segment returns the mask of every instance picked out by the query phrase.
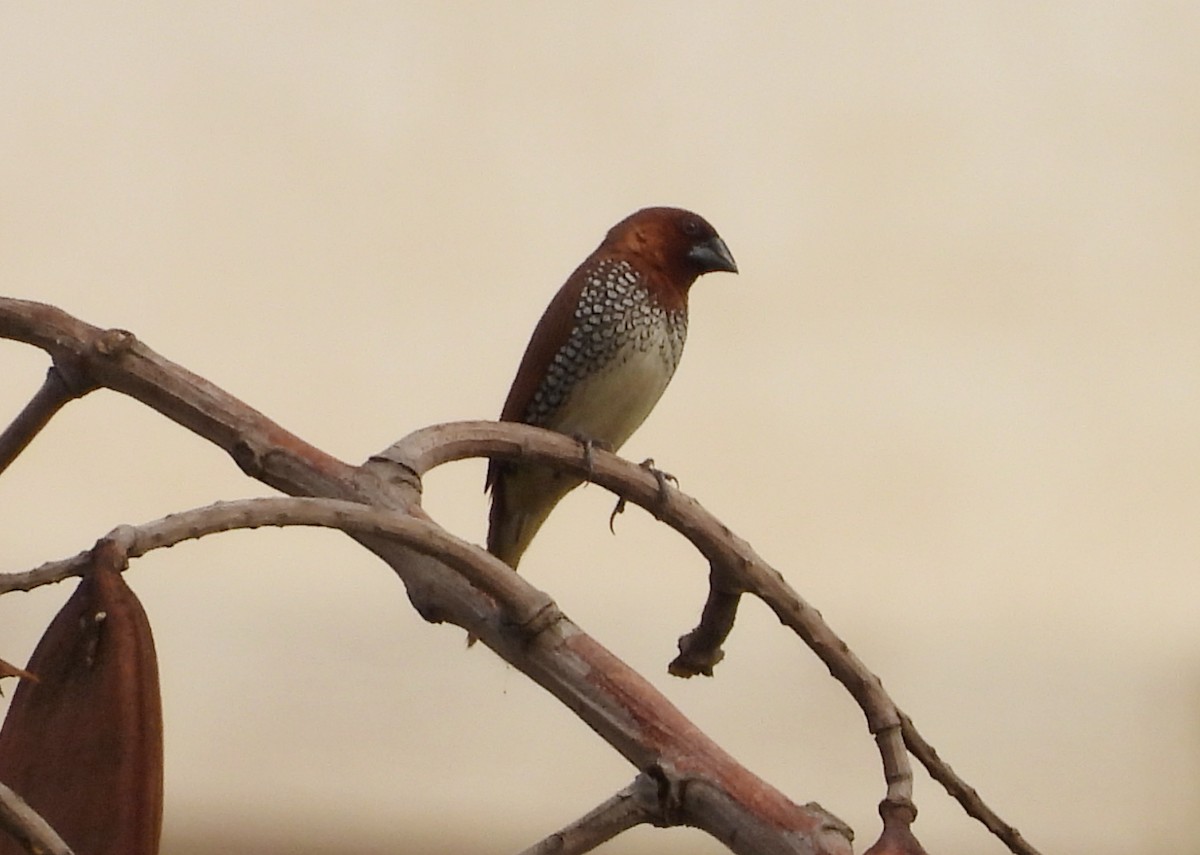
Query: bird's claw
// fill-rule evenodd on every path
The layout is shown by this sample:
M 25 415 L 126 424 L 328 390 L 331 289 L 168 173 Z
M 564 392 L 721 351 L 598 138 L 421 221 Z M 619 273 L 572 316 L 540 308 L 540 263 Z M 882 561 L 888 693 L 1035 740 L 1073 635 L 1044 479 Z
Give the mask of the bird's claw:
M 610 533 L 615 534 L 615 529 L 614 525 L 616 516 L 624 512 L 627 503 L 625 497 L 619 497 L 617 502 L 610 516 L 609 523 Z
M 660 507 L 664 505 L 666 501 L 668 493 L 667 485 L 668 481 L 678 487 L 679 482 L 677 477 L 672 474 L 659 469 L 655 467 L 653 458 L 648 458 L 639 465 L 654 476 L 658 484 L 658 503 Z
M 611 451 L 611 444 L 602 440 L 597 440 L 587 436 L 578 434 L 573 437 L 581 444 L 583 451 L 583 461 L 586 473 L 587 480 L 592 481 L 594 474 L 594 459 L 593 452 L 595 448 L 607 451 Z
M 668 495 L 668 482 L 678 486 L 678 479 L 673 475 L 655 467 L 653 458 L 648 458 L 639 465 L 655 477 L 658 487 L 657 507 L 661 509 L 665 506 Z M 610 516 L 609 522 L 610 532 L 615 533 L 614 524 L 616 516 L 624 512 L 627 504 L 626 499 L 622 496 L 618 500 Z

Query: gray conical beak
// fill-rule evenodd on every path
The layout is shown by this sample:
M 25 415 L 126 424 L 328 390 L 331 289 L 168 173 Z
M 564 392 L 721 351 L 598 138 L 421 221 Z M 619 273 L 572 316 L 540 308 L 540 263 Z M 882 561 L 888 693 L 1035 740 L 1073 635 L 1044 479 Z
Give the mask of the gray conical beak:
M 723 271 L 737 273 L 738 267 L 726 243 L 718 236 L 713 236 L 708 241 L 694 245 L 687 256 L 700 267 L 703 272 Z

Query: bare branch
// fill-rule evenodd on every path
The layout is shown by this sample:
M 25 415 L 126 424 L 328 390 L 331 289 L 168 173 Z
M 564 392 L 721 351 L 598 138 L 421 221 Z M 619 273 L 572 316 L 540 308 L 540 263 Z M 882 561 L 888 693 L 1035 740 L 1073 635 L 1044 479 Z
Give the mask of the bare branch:
M 46 821 L 16 793 L 4 784 L 0 782 L 0 826 L 22 845 L 32 855 L 73 855 L 72 850 Z
M 461 422 L 433 426 L 414 432 L 372 459 L 376 462 L 392 462 L 418 477 L 439 464 L 476 456 L 515 457 L 553 465 L 605 487 L 622 498 L 639 505 L 686 537 L 710 563 L 710 594 L 700 626 L 680 642 L 681 655 L 674 661 L 703 674 L 721 659 L 719 645 L 732 626 L 739 591 L 753 594 L 765 602 L 782 622 L 801 637 L 857 701 L 878 744 L 888 792 L 880 809 L 916 812 L 912 802 L 912 774 L 906 754 L 909 749 L 970 815 L 1002 839 L 1016 855 L 1039 855 L 1036 850 L 983 803 L 976 792 L 951 771 L 887 694 L 879 680 L 797 592 L 747 544 L 691 498 L 674 488 L 666 489 L 645 469 L 602 450 L 593 450 L 590 468 L 584 463 L 575 440 L 529 426 L 480 422 Z
M 519 855 L 578 855 L 592 850 L 626 830 L 651 821 L 655 813 L 654 784 L 647 774 L 642 773 L 630 784 L 587 814 L 536 844 L 522 851 Z
M 563 618 L 548 596 L 526 584 L 512 585 L 514 575 L 508 567 L 484 550 L 452 536 L 432 522 L 351 502 L 333 499 L 267 497 L 218 503 L 173 514 L 139 526 L 120 525 L 105 537 L 132 559 L 158 549 L 221 532 L 264 527 L 315 526 L 334 528 L 357 534 L 394 539 L 425 555 L 436 556 L 506 609 L 509 621 L 517 626 Z M 44 564 L 24 573 L 0 575 L 0 594 L 16 590 L 25 591 L 86 573 L 93 553 L 90 549 L 69 558 Z
M 939 756 L 937 752 L 918 732 L 908 716 L 902 713 L 903 733 L 906 746 L 922 763 L 932 778 L 942 784 L 946 791 L 960 803 L 966 813 L 980 822 L 1011 850 L 1018 855 L 1038 855 L 1037 851 L 1021 834 L 1018 829 L 1003 821 L 981 798 L 975 789 L 968 784 Z
M 0 297 L 0 337 L 21 341 L 43 348 L 58 365 L 70 365 L 80 387 L 105 387 L 131 396 L 228 452 L 245 473 L 290 494 L 329 494 L 331 481 L 343 481 L 338 498 L 353 498 L 353 488 L 345 485 L 356 477 L 356 469 L 310 445 L 213 384 L 155 353 L 128 331 L 116 329 L 105 330 L 83 322 L 51 305 Z
M 0 436 L 0 474 L 8 467 L 57 412 L 68 402 L 90 391 L 93 387 L 80 383 L 76 373 L 65 366 L 54 365 L 48 371 L 42 386 L 26 406 Z
M 666 521 L 696 545 L 722 583 L 756 594 L 805 640 L 858 701 L 879 744 L 889 791 L 883 805 L 911 811 L 911 776 L 900 730 L 912 745 L 920 739 L 872 674 L 795 591 L 745 543 L 688 497 L 664 485 L 648 471 L 599 450 L 583 461 L 576 441 L 523 425 L 478 422 L 442 425 L 414 433 L 363 466 L 352 467 L 307 444 L 227 393 L 148 349 L 127 332 L 94 328 L 53 307 L 0 297 L 0 336 L 25 341 L 47 350 L 57 362 L 79 367 L 84 381 L 130 395 L 226 450 L 247 474 L 292 495 L 346 499 L 428 520 L 419 503 L 420 476 L 434 465 L 470 456 L 531 459 L 593 480 Z M 735 763 L 636 673 L 551 608 L 546 621 L 515 621 L 505 605 L 468 581 L 469 574 L 424 551 L 398 531 L 352 535 L 393 567 L 404 582 L 411 601 L 425 620 L 454 622 L 477 635 L 496 652 L 556 696 L 637 767 L 679 769 L 687 783 L 680 821 L 708 830 L 736 852 L 847 851 L 845 828 L 814 804 L 801 808 Z M 510 572 L 512 591 L 524 597 L 544 596 Z M 488 575 L 489 565 L 473 550 L 463 565 Z
M 583 461 L 576 442 L 560 434 L 523 425 L 482 422 L 462 422 L 435 426 L 414 432 L 372 459 L 376 463 L 397 462 L 420 478 L 432 467 L 453 460 L 476 456 L 514 457 L 555 466 L 592 481 L 647 510 L 685 536 L 710 563 L 710 577 L 717 582 L 718 594 L 710 596 L 710 605 L 723 624 L 731 623 L 736 602 L 729 592 L 741 589 L 762 599 L 780 619 L 806 642 L 858 703 L 877 742 L 883 763 L 889 803 L 912 804 L 912 775 L 900 731 L 900 713 L 879 680 L 797 592 L 745 542 L 704 509 L 696 500 L 666 484 L 645 469 L 599 449 L 592 450 L 591 461 Z
M 497 651 L 570 705 L 604 737 L 641 768 L 673 769 L 670 791 L 681 794 L 670 823 L 694 824 L 722 837 L 737 852 L 793 852 L 792 846 L 778 839 L 778 828 L 793 828 L 802 840 L 813 836 L 823 839 L 827 848 L 818 851 L 839 852 L 849 839 L 849 829 L 815 805 L 801 809 L 741 768 L 643 680 L 564 617 L 550 599 L 489 554 L 446 533 L 431 522 L 342 501 L 298 498 L 262 498 L 218 504 L 175 514 L 138 527 L 120 526 L 107 537 L 132 558 L 189 539 L 217 532 L 268 525 L 321 525 L 344 529 L 366 537 L 394 540 L 425 555 L 437 555 L 441 562 L 467 577 L 502 609 L 505 634 Z M 33 575 L 41 584 L 81 572 L 84 554 L 13 576 L 26 585 Z M 743 804 L 755 806 L 749 822 Z M 707 797 L 703 803 L 692 797 L 693 793 Z
M 709 593 L 697 627 L 679 639 L 678 646 L 680 653 L 668 666 L 669 674 L 686 679 L 698 675 L 713 676 L 713 668 L 725 657 L 721 646 L 732 630 L 743 591 L 724 573 L 721 567 L 714 565 L 710 570 L 710 582 Z

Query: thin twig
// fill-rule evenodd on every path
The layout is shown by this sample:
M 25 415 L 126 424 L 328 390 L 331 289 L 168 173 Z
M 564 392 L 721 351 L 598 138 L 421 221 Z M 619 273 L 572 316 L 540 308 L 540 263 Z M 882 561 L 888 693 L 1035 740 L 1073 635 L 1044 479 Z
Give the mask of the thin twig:
M 519 855 L 579 855 L 592 850 L 626 830 L 651 821 L 653 814 L 647 805 L 646 790 L 653 785 L 643 772 L 632 783 L 583 816 L 534 845 L 522 851 Z
M 124 329 L 103 329 L 86 323 L 51 305 L 0 296 L 0 337 L 24 342 L 44 349 L 58 366 L 69 365 L 79 388 L 105 387 L 130 396 L 228 452 L 244 473 L 289 494 L 328 495 L 336 488 L 338 498 L 354 498 L 356 469 L 300 439 L 214 384 L 159 355 Z
M 62 366 L 54 365 L 48 370 L 42 385 L 29 402 L 0 435 L 0 473 L 4 472 L 48 422 L 65 404 L 87 392 L 94 387 L 70 381 L 74 373 Z
M 72 850 L 49 824 L 13 790 L 0 782 L 0 826 L 19 842 L 24 849 L 32 855 L 73 855 Z
M 938 781 L 953 798 L 960 803 L 966 813 L 984 825 L 1013 852 L 1023 855 L 1038 855 L 1033 846 L 1024 839 L 1019 830 L 1002 820 L 982 799 L 974 788 L 968 784 L 940 757 L 935 749 L 922 737 L 906 714 L 902 713 L 902 731 L 907 748 L 918 758 L 934 780 Z
M 338 529 L 358 534 L 392 538 L 426 555 L 435 555 L 508 610 L 517 625 L 537 618 L 544 620 L 546 610 L 552 606 L 547 596 L 530 597 L 528 584 L 512 584 L 515 577 L 501 561 L 478 547 L 456 538 L 432 522 L 348 501 L 318 498 L 267 497 L 216 503 L 176 513 L 138 526 L 120 525 L 105 537 L 118 545 L 130 558 L 141 557 L 152 551 L 216 533 L 273 526 L 318 526 Z M 85 574 L 91 554 L 90 549 L 68 558 L 46 563 L 29 571 L 0 575 L 0 594 L 31 589 Z

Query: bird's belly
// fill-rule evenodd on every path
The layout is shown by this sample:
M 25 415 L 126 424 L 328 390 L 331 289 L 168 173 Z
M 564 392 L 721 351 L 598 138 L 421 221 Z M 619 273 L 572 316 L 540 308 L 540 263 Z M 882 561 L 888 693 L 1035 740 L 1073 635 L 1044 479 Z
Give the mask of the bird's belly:
M 614 452 L 622 445 L 646 418 L 663 393 L 676 368 L 668 348 L 631 346 L 618 352 L 608 364 L 579 381 L 548 426 L 562 433 L 586 438 L 607 444 Z

